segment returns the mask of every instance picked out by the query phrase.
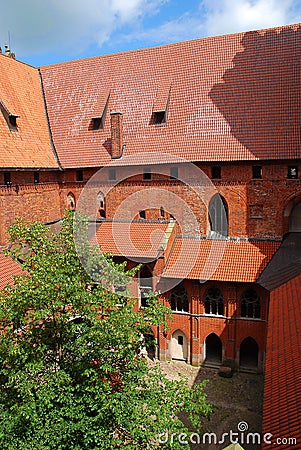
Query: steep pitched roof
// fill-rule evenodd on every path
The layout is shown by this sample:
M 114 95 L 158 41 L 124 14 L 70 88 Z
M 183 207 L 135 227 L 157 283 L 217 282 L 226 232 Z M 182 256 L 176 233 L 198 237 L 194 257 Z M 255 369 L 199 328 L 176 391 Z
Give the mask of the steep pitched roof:
M 274 445 L 277 439 L 282 439 L 281 449 L 301 448 L 300 438 L 301 420 L 301 317 L 300 299 L 301 295 L 301 274 L 271 292 L 270 300 L 266 357 L 264 399 L 263 422 L 263 432 L 272 434 L 271 440 Z M 262 448 L 267 450 L 272 445 L 263 443 Z M 296 439 L 297 444 L 290 443 L 289 439 Z
M 158 47 L 68 62 L 41 68 L 50 121 L 55 145 L 63 167 L 83 167 L 102 166 L 110 161 L 111 141 L 109 113 L 102 130 L 91 130 L 91 119 L 109 91 L 108 111 L 117 110 L 123 112 L 123 130 L 124 156 L 135 155 L 135 161 L 143 162 L 144 152 L 157 152 L 153 162 L 160 162 L 162 152 L 185 158 L 191 161 L 221 161 L 300 158 L 300 73 L 301 25 L 293 25 L 272 29 L 201 39 Z M 154 124 L 153 116 L 154 110 L 168 107 L 166 124 Z
M 172 249 L 170 256 L 163 273 L 163 277 L 168 278 L 189 279 L 226 281 L 249 282 L 255 282 L 260 274 L 269 262 L 279 246 L 280 242 L 267 242 L 259 241 L 253 242 L 239 241 L 203 240 L 178 237 Z
M 30 169 L 39 168 L 48 169 L 52 168 L 57 169 L 59 168 L 51 143 L 50 136 L 40 78 L 38 70 L 4 55 L 0 55 L 0 145 L 1 149 L 0 156 L 0 167 L 9 169 L 12 168 Z M 14 117 L 16 121 L 16 126 L 10 122 L 10 117 Z
M 20 275 L 24 274 L 20 265 L 16 262 L 7 256 L 6 256 L 2 253 L 0 253 L 0 290 L 4 289 L 5 286 L 9 284 L 13 284 L 14 283 L 13 276 Z

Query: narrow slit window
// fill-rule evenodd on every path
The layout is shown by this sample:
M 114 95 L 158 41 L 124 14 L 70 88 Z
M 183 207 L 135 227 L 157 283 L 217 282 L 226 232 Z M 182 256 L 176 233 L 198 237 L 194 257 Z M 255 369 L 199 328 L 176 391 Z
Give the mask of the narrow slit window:
M 252 175 L 253 179 L 262 179 L 262 166 L 253 166 L 252 169 Z
M 40 180 L 39 179 L 39 172 L 34 172 L 34 184 L 38 184 Z
M 221 179 L 221 166 L 212 166 L 211 169 L 211 178 L 214 179 Z
M 4 172 L 4 183 L 6 186 L 10 186 L 12 185 L 11 178 L 11 173 L 9 172 Z
M 77 170 L 76 173 L 76 181 L 81 182 L 82 182 L 84 178 L 83 177 L 83 171 L 81 170 Z
M 298 179 L 298 166 L 288 166 L 288 179 Z
M 151 169 L 150 167 L 146 167 L 145 169 L 144 167 L 143 175 L 143 179 L 146 180 L 151 180 Z

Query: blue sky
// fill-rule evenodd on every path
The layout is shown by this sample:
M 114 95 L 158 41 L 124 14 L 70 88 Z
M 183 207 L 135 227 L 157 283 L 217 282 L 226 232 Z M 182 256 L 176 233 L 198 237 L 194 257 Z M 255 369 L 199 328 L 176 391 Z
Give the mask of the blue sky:
M 160 45 L 203 37 L 271 27 L 301 22 L 301 2 L 292 0 L 88 0 L 0 0 L 0 45 L 4 51 L 4 45 L 10 42 L 11 49 L 15 52 L 18 59 L 34 66 L 38 66 L 87 57 Z

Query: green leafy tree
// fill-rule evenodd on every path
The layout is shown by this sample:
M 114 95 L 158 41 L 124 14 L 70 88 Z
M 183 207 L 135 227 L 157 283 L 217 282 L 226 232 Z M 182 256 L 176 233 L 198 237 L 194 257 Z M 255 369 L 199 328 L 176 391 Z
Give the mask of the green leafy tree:
M 71 213 L 66 215 L 59 232 L 51 233 L 49 228 L 40 223 L 25 224 L 21 219 L 10 228 L 11 246 L 10 254 L 14 259 L 23 259 L 24 275 L 17 277 L 13 286 L 7 286 L 0 296 L 0 448 L 4 450 L 25 449 L 54 450 L 117 449 L 185 448 L 177 442 L 158 443 L 158 436 L 167 430 L 176 433 L 188 431 L 177 415 L 182 411 L 186 411 L 194 426 L 199 425 L 201 416 L 209 416 L 211 409 L 206 400 L 202 384 L 190 389 L 185 381 L 169 381 L 157 366 L 149 367 L 146 360 L 139 356 L 141 337 L 149 332 L 151 326 L 164 323 L 168 311 L 160 303 L 155 295 L 150 295 L 147 307 L 140 311 L 135 308 L 135 299 L 130 298 L 129 293 L 121 297 L 109 289 L 112 285 L 126 284 L 133 272 L 127 272 L 124 265 L 116 265 L 110 257 L 101 255 L 87 244 L 87 221 L 79 220 L 76 229 L 78 248 L 74 244 L 73 217 Z M 83 268 L 80 260 L 85 260 L 85 266 L 94 273 L 93 280 Z

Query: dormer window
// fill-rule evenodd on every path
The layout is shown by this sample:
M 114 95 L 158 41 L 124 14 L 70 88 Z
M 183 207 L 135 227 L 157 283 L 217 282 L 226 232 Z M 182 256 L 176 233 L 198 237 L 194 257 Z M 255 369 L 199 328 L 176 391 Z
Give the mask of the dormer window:
M 0 111 L 2 112 L 3 116 L 5 119 L 10 130 L 17 130 L 17 118 L 20 117 L 16 114 L 10 111 L 9 110 L 4 104 L 1 99 L 0 102 Z
M 110 92 L 108 91 L 104 91 L 99 93 L 98 97 L 93 113 L 93 117 L 91 118 L 91 122 L 89 128 L 91 130 L 100 130 L 104 128 L 108 107 L 109 100 L 110 96 Z
M 11 126 L 16 128 L 17 126 L 17 118 L 18 116 L 13 115 L 9 115 L 9 121 Z
M 155 112 L 154 113 L 154 124 L 161 124 L 166 122 L 166 117 L 165 119 L 166 113 L 165 111 L 157 111 Z
M 102 117 L 94 117 L 96 118 L 92 118 L 92 129 L 95 130 L 101 129 L 103 128 Z
M 152 119 L 151 123 L 155 125 L 165 124 L 167 121 L 167 116 L 169 104 L 171 88 L 171 82 L 165 80 L 159 84 L 153 106 Z

